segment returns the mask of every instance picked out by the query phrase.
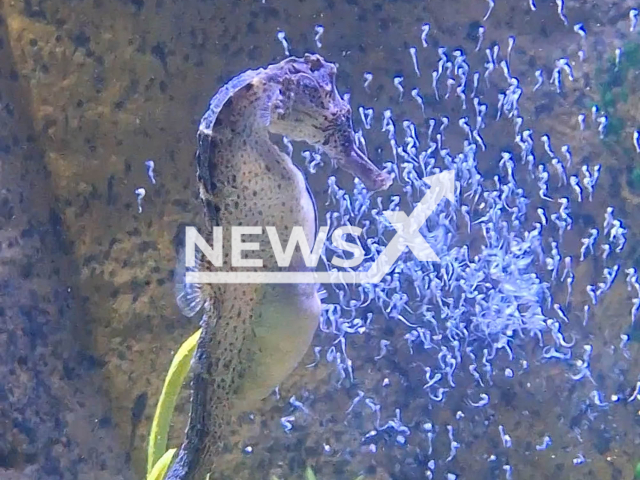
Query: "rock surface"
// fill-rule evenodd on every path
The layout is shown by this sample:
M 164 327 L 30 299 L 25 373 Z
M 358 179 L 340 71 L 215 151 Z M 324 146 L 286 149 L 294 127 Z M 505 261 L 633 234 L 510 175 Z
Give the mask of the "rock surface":
M 32 106 L 30 92 L 20 80 L 7 37 L 6 22 L 0 24 L 0 62 L 3 72 L 0 82 L 1 101 L 0 118 L 0 426 L 0 478 L 22 480 L 77 478 L 96 479 L 130 479 L 130 473 L 125 461 L 125 452 L 117 437 L 101 370 L 102 362 L 93 354 L 86 330 L 86 311 L 80 302 L 78 274 L 60 213 L 54 205 L 50 174 L 44 162 L 45 154 L 38 144 L 30 113 Z

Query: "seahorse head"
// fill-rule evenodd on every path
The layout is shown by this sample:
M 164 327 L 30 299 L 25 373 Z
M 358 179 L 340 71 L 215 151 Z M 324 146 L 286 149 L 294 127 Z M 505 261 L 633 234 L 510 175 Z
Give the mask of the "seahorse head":
M 337 66 L 324 60 L 321 56 L 308 54 L 301 58 L 290 58 L 281 63 L 282 69 L 273 76 L 279 90 L 270 107 L 270 120 L 268 128 L 273 133 L 284 135 L 294 140 L 303 141 L 319 147 L 328 155 L 335 167 L 341 168 L 356 176 L 371 190 L 382 190 L 388 188 L 392 181 L 391 176 L 379 170 L 368 157 L 362 146 L 358 144 L 352 122 L 352 112 L 348 102 L 339 93 L 336 87 Z

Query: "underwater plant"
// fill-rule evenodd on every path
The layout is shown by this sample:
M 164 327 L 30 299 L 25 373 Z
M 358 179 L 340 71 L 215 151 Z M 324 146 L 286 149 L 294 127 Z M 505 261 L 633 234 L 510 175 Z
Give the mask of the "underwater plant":
M 198 330 L 182 344 L 174 356 L 166 377 L 155 412 L 148 440 L 147 467 L 147 480 L 162 480 L 170 464 L 176 449 L 167 450 L 168 433 L 176 402 L 182 386 L 189 371 L 191 362 L 201 330 Z
M 166 451 L 155 464 L 147 476 L 147 480 L 163 480 L 170 465 L 174 455 L 177 449 L 173 448 Z
M 611 154 L 627 163 L 624 176 L 623 193 L 629 199 L 637 203 L 640 199 L 640 168 L 635 165 L 635 158 L 640 148 L 640 113 L 634 106 L 635 101 L 640 95 L 640 83 L 637 79 L 640 71 L 640 34 L 636 33 L 628 39 L 619 47 L 596 66 L 594 75 L 597 97 L 596 101 L 587 102 L 586 106 L 594 112 L 600 110 L 606 117 L 606 135 L 602 135 L 603 143 Z M 629 142 L 630 137 L 633 141 Z
M 634 96 L 640 94 L 640 86 L 635 79 L 640 68 L 640 38 L 636 35 L 628 40 L 612 54 L 608 56 L 604 62 L 596 67 L 595 78 L 599 100 L 597 103 L 589 105 L 589 108 L 598 107 L 609 117 L 606 127 L 607 134 L 603 139 L 606 144 L 611 147 L 621 148 L 632 157 L 634 152 L 630 142 L 621 141 L 623 134 L 629 132 L 625 112 L 619 111 L 629 100 L 629 96 Z

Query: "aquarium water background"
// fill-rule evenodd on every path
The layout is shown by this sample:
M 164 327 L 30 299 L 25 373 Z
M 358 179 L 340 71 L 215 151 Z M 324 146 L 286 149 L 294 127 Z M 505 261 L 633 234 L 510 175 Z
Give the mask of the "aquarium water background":
M 636 239 L 640 193 L 640 44 L 637 5 L 632 2 L 484 0 L 453 1 L 275 0 L 237 2 L 142 0 L 108 2 L 27 0 L 2 3 L 0 196 L 2 303 L 0 311 L 0 479 L 143 478 L 149 424 L 173 352 L 198 326 L 179 314 L 172 291 L 176 231 L 201 216 L 195 185 L 195 131 L 211 95 L 235 74 L 313 50 L 338 64 L 338 88 L 349 95 L 357 128 L 372 160 L 397 176 L 390 190 L 367 199 L 358 184 L 303 145 L 281 144 L 305 170 L 324 224 L 361 226 L 368 261 L 374 257 L 395 233 L 380 212 L 398 208 L 408 213 L 429 187 L 424 178 L 448 169 L 456 170 L 456 202 L 444 201 L 420 231 L 443 261 L 438 265 L 421 263 L 407 250 L 380 286 L 327 285 L 324 312 L 312 347 L 299 367 L 258 410 L 242 417 L 216 472 L 220 478 L 297 478 L 311 465 L 319 478 L 440 479 L 630 479 L 639 456 L 638 334 L 632 318 L 640 303 Z M 186 388 L 169 438 L 172 445 L 180 444 L 189 407 Z

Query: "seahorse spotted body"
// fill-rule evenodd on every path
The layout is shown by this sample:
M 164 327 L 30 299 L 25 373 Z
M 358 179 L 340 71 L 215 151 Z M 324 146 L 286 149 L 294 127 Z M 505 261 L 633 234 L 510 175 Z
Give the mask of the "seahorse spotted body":
M 391 177 L 380 171 L 356 145 L 350 108 L 335 87 L 336 66 L 317 55 L 306 55 L 302 58 L 290 58 L 264 69 L 248 71 L 234 78 L 215 95 L 199 127 L 196 160 L 200 197 L 204 207 L 206 231 L 211 232 L 214 226 L 223 226 L 223 245 L 231 246 L 230 226 L 275 226 L 281 240 L 285 245 L 294 226 L 301 226 L 309 246 L 315 241 L 317 222 L 315 207 L 302 173 L 270 139 L 269 134 L 278 134 L 321 147 L 335 165 L 359 177 L 371 191 L 385 189 L 391 184 Z M 211 469 L 231 421 L 237 413 L 255 406 L 293 370 L 308 348 L 318 323 L 321 307 L 317 284 L 213 284 L 179 286 L 178 301 L 185 314 L 192 315 L 203 308 L 202 332 L 192 364 L 193 373 L 191 411 L 185 440 L 167 476 L 169 480 L 203 480 Z M 303 271 L 306 267 L 298 250 L 289 267 L 279 267 L 270 248 L 249 255 L 263 261 L 262 271 Z M 248 270 L 231 267 L 231 248 L 225 248 L 222 271 Z M 250 239 L 264 245 L 270 245 L 265 232 Z M 214 268 L 204 262 L 199 269 Z

